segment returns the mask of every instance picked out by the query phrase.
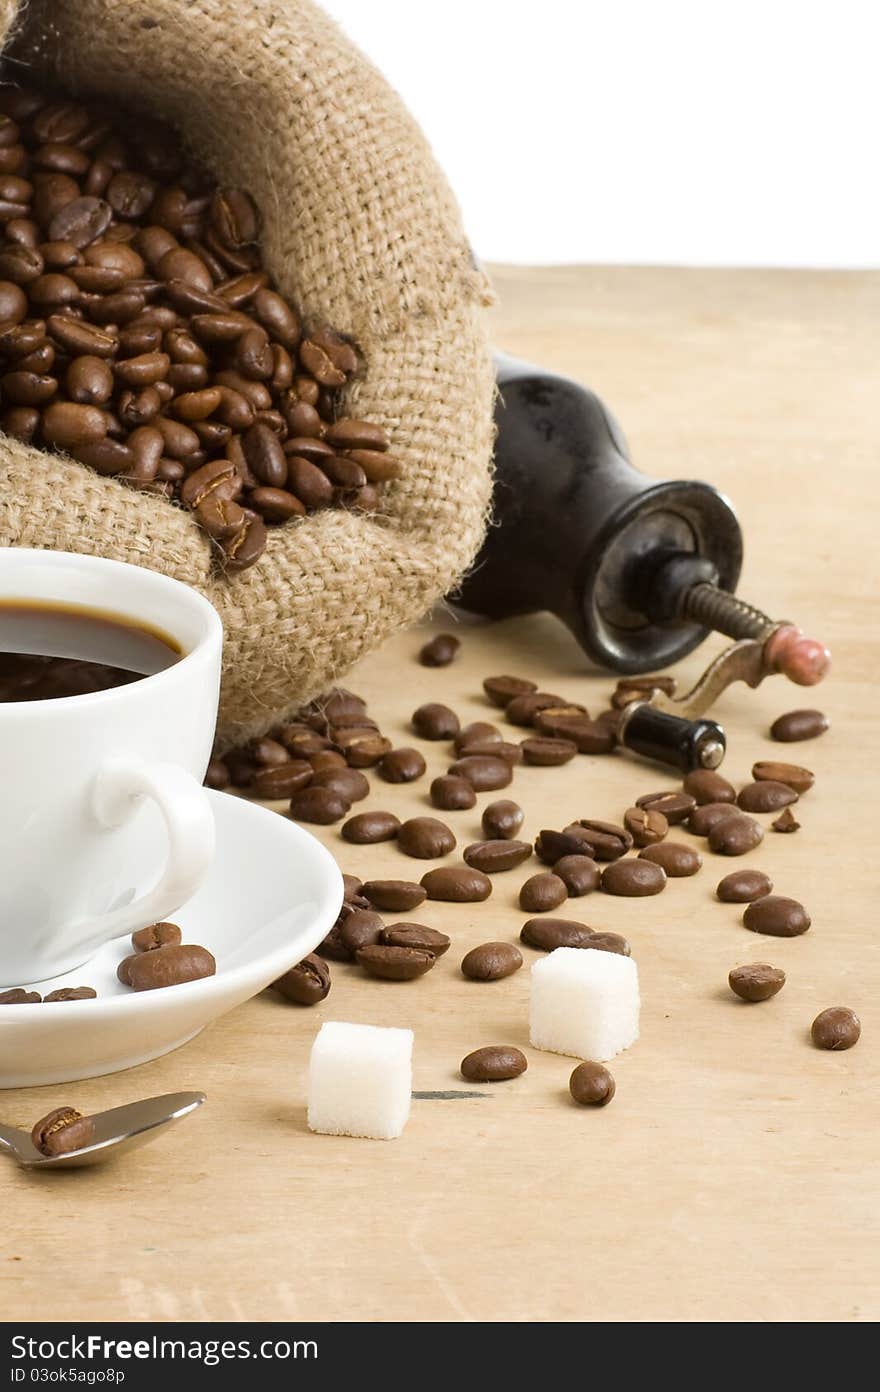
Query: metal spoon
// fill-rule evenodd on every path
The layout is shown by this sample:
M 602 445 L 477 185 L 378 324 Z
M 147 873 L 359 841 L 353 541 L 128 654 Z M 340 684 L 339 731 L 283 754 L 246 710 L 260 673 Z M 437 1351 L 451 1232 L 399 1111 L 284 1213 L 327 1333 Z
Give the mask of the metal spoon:
M 98 1113 L 93 1115 L 94 1139 L 89 1145 L 78 1150 L 56 1156 L 44 1156 L 33 1144 L 29 1133 L 15 1128 L 0 1125 L 0 1152 L 10 1154 L 22 1167 L 30 1169 L 82 1167 L 101 1163 L 126 1151 L 142 1146 L 156 1137 L 162 1128 L 179 1120 L 199 1108 L 207 1099 L 203 1092 L 178 1092 L 142 1100 Z

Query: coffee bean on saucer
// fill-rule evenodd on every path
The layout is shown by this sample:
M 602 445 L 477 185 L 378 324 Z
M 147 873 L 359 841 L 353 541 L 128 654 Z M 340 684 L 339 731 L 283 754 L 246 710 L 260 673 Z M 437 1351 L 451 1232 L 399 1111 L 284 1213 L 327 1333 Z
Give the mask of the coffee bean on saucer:
M 375 908 L 392 913 L 405 912 L 417 907 L 424 902 L 427 896 L 425 889 L 419 884 L 402 880 L 385 879 L 368 881 L 363 884 L 362 893 Z
M 523 958 L 518 948 L 513 944 L 506 942 L 487 942 L 469 951 L 462 960 L 460 969 L 463 975 L 471 980 L 482 981 L 491 981 L 503 979 L 511 975 L 523 965 Z
M 420 752 L 413 748 L 398 748 L 390 751 L 382 757 L 378 765 L 378 773 L 386 782 L 398 784 L 413 782 L 426 772 L 426 763 Z
M 812 1041 L 816 1047 L 825 1050 L 841 1051 L 853 1047 L 860 1038 L 861 1026 L 858 1016 L 850 1008 L 837 1006 L 824 1009 L 814 1020 L 811 1027 Z
M 514 698 L 531 694 L 537 691 L 537 683 L 512 676 L 487 677 L 483 682 L 483 688 L 490 701 L 495 705 L 505 709 Z
M 685 792 L 661 791 L 642 795 L 636 801 L 636 806 L 660 812 L 664 816 L 670 826 L 681 824 L 691 816 L 697 804 L 693 796 Z
M 439 858 L 448 854 L 455 848 L 456 839 L 451 830 L 439 820 L 428 817 L 416 817 L 406 821 L 399 827 L 397 839 L 399 849 L 405 854 L 415 858 L 424 859 Z
M 459 717 L 448 707 L 439 703 L 426 703 L 418 708 L 412 715 L 412 725 L 415 732 L 422 738 L 433 741 L 454 739 L 460 729 Z
M 786 785 L 800 795 L 811 789 L 815 781 L 815 775 L 807 768 L 784 762 L 763 760 L 755 763 L 752 768 L 752 778 L 757 781 L 769 780 Z
M 667 879 L 666 873 L 661 866 L 642 859 L 618 860 L 606 866 L 602 873 L 601 888 L 604 892 L 618 896 L 637 897 L 655 895 L 664 889 Z
M 385 925 L 379 915 L 368 910 L 356 910 L 339 921 L 336 944 L 347 953 L 349 960 L 355 960 L 359 949 L 373 945 L 381 940 Z M 333 960 L 333 954 L 327 954 Z
M 757 963 L 737 967 L 730 971 L 728 979 L 731 990 L 745 1002 L 761 1002 L 774 996 L 780 991 L 785 983 L 786 978 L 783 970 L 764 963 Z
M 342 798 L 350 803 L 362 800 L 370 794 L 370 785 L 368 779 L 359 769 L 346 767 L 332 767 L 314 773 L 308 791 L 323 789 Z
M 328 825 L 341 820 L 350 811 L 351 803 L 346 797 L 330 788 L 309 786 L 298 791 L 291 797 L 289 808 L 292 818 L 296 821 L 320 825 Z
M 798 800 L 798 794 L 788 785 L 768 779 L 754 782 L 741 790 L 737 798 L 737 804 L 742 811 L 753 813 L 774 812 Z
M 20 988 L 12 988 L 0 992 L 0 1006 L 5 1005 L 30 1004 L 40 1003 L 42 998 L 39 993 Z
M 488 804 L 483 811 L 481 821 L 483 832 L 488 839 L 513 839 L 523 825 L 524 815 L 522 808 L 516 803 L 508 799 L 501 799 Z
M 214 957 L 206 948 L 197 945 L 187 944 L 183 945 L 170 945 L 136 955 L 127 959 L 127 983 L 136 991 L 152 990 L 194 981 L 216 974 L 216 963 Z
M 432 667 L 444 667 L 449 665 L 454 659 L 460 647 L 460 640 L 452 634 L 438 634 L 423 645 L 419 652 L 419 661 L 423 666 Z
M 649 809 L 634 807 L 627 810 L 624 816 L 624 826 L 633 838 L 633 844 L 639 848 L 653 845 L 663 839 L 668 833 L 669 825 L 663 814 Z
M 63 1002 L 97 998 L 97 991 L 93 988 L 87 987 L 70 987 L 57 989 L 44 997 L 44 1003 Z
M 435 965 L 436 957 L 432 952 L 413 948 L 377 944 L 363 948 L 357 953 L 356 960 L 370 975 L 386 980 L 405 981 L 412 980 L 427 973 Z
M 707 837 L 715 824 L 737 813 L 736 807 L 728 802 L 715 802 L 701 804 L 693 810 L 686 823 L 688 831 L 697 836 Z
M 743 919 L 744 926 L 751 931 L 771 936 L 786 937 L 800 936 L 812 926 L 810 916 L 800 902 L 784 896 L 766 895 L 750 903 L 744 912 Z
M 763 828 L 750 817 L 736 813 L 716 823 L 709 832 L 708 839 L 709 848 L 715 853 L 732 856 L 742 855 L 755 848 L 763 839 Z
M 732 871 L 720 881 L 716 890 L 717 897 L 720 901 L 737 903 L 751 902 L 771 893 L 773 888 L 773 882 L 763 871 L 748 869 Z
M 830 722 L 821 711 L 810 709 L 803 709 L 786 713 L 775 720 L 771 726 L 770 733 L 774 740 L 782 742 L 794 742 L 818 737 L 828 730 Z
M 60 1156 L 85 1148 L 94 1140 L 95 1131 L 93 1118 L 85 1116 L 72 1107 L 62 1107 L 55 1109 L 35 1123 L 31 1131 L 31 1142 L 40 1153 L 48 1157 Z
M 569 1080 L 569 1091 L 574 1101 L 580 1105 L 589 1106 L 606 1106 L 615 1095 L 616 1087 L 615 1080 L 608 1070 L 600 1063 L 585 1061 L 574 1068 Z
M 462 727 L 454 738 L 453 747 L 457 756 L 468 744 L 503 743 L 503 737 L 497 727 L 493 723 L 482 721 L 474 721 Z
M 463 851 L 463 858 L 468 865 L 489 874 L 514 869 L 532 856 L 532 846 L 528 843 L 507 839 L 493 839 L 471 844 Z
M 519 893 L 519 907 L 527 913 L 540 913 L 549 912 L 567 900 L 568 894 L 565 882 L 553 872 L 543 872 L 531 876 L 522 886 Z
M 481 902 L 489 898 L 492 891 L 492 881 L 485 873 L 466 865 L 458 866 L 439 867 L 425 873 L 422 878 L 421 883 L 431 900 L 462 903 Z
M 647 847 L 639 851 L 639 859 L 646 860 L 661 867 L 669 878 L 687 877 L 696 874 L 702 865 L 702 857 L 693 846 L 678 842 L 667 841 L 660 844 Z
M 795 832 L 800 829 L 801 825 L 794 815 L 790 807 L 786 807 L 780 815 L 771 824 L 771 828 L 776 832 L 786 834 Z
M 396 839 L 401 823 L 395 814 L 385 811 L 376 810 L 356 814 L 343 823 L 340 833 L 343 839 L 352 844 L 373 844 Z
M 514 1046 L 496 1045 L 478 1049 L 467 1055 L 461 1062 L 460 1071 L 463 1078 L 472 1082 L 494 1082 L 512 1079 L 523 1074 L 527 1068 L 527 1061 L 523 1052 Z
M 477 792 L 497 790 L 508 786 L 512 780 L 512 772 L 510 764 L 504 759 L 483 755 L 474 755 L 456 760 L 448 769 L 448 774 L 464 777 Z
M 523 926 L 520 933 L 521 941 L 531 947 L 549 952 L 559 947 L 584 948 L 590 946 L 593 935 L 592 930 L 585 925 L 575 921 L 549 917 L 539 919 L 535 918 L 528 920 Z
M 569 897 L 581 897 L 596 890 L 599 886 L 601 875 L 599 867 L 593 859 L 587 856 L 574 854 L 562 857 L 552 865 L 553 871 L 566 885 Z
M 545 736 L 534 736 L 525 739 L 521 745 L 523 761 L 527 764 L 537 766 L 560 766 L 570 761 L 578 753 L 577 746 L 573 741 Z
M 159 922 L 137 931 L 131 937 L 131 944 L 135 953 L 152 951 L 164 946 L 181 944 L 182 940 L 182 933 L 178 926 L 169 922 Z
M 313 765 L 305 760 L 288 760 L 284 763 L 271 767 L 262 768 L 254 773 L 250 786 L 255 796 L 268 800 L 290 798 L 293 794 L 311 783 L 315 772 Z
M 331 984 L 330 970 L 322 959 L 311 953 L 299 963 L 273 982 L 272 987 L 277 990 L 287 999 L 299 1005 L 308 1006 L 314 1005 L 326 998 L 329 993 Z
M 693 797 L 698 805 L 710 803 L 733 803 L 736 799 L 735 788 L 721 774 L 714 770 L 700 768 L 688 772 L 683 781 L 683 791 Z
M 385 945 L 414 949 L 432 953 L 435 958 L 444 955 L 450 946 L 450 938 L 441 932 L 423 925 L 407 922 L 399 922 L 383 930 L 382 941 Z
M 476 804 L 476 792 L 468 780 L 459 776 L 446 774 L 439 776 L 432 781 L 430 788 L 430 798 L 432 805 L 439 810 L 468 810 Z
M 631 948 L 627 939 L 621 935 L 611 932 L 595 932 L 588 943 L 583 945 L 591 950 L 605 951 L 625 956 L 631 956 Z
M 505 708 L 505 719 L 509 722 L 518 726 L 531 727 L 537 714 L 544 709 L 557 708 L 565 704 L 562 698 L 556 694 L 537 692 L 527 694 L 523 694 L 513 698 Z

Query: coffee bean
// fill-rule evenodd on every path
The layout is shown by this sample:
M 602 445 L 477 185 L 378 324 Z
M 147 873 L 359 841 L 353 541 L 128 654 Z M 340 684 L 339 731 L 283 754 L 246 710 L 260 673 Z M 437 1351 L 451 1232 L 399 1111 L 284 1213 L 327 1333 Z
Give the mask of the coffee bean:
M 52 218 L 47 229 L 50 241 L 67 241 L 80 250 L 94 242 L 107 230 L 112 218 L 113 210 L 109 203 L 99 198 L 84 196 L 69 200 Z
M 427 973 L 435 965 L 436 957 L 432 952 L 413 948 L 377 944 L 360 949 L 355 959 L 369 974 L 385 980 L 404 981 L 412 980 Z
M 331 984 L 330 970 L 318 955 L 310 954 L 299 963 L 273 982 L 272 987 L 289 1000 L 299 1005 L 308 1006 L 314 1005 L 326 998 L 329 993 Z
M 635 807 L 627 810 L 624 816 L 624 827 L 630 834 L 636 847 L 650 846 L 662 840 L 668 833 L 669 825 L 662 813 L 647 809 Z
M 370 785 L 364 774 L 358 770 L 346 767 L 331 767 L 313 773 L 311 788 L 321 788 L 338 795 L 350 803 L 362 800 L 370 794 Z
M 40 1003 L 42 998 L 39 993 L 20 988 L 12 988 L 0 992 L 0 1006 L 5 1005 L 29 1004 Z
M 770 734 L 773 739 L 782 742 L 794 742 L 818 737 L 828 729 L 830 723 L 827 717 L 819 710 L 806 709 L 789 712 L 777 718 L 770 727 Z
M 413 748 L 401 748 L 390 751 L 383 756 L 378 765 L 378 771 L 381 777 L 390 783 L 398 784 L 411 782 L 422 776 L 426 770 L 426 763 L 420 752 Z
M 432 667 L 446 667 L 454 660 L 460 646 L 460 640 L 453 635 L 447 634 L 438 634 L 422 646 L 419 653 L 419 661 L 423 666 Z
M 810 916 L 801 904 L 794 899 L 770 894 L 762 897 L 750 903 L 744 912 L 743 919 L 744 926 L 751 931 L 771 936 L 784 937 L 800 936 L 812 926 Z
M 657 690 L 669 696 L 674 695 L 676 688 L 675 679 L 667 675 L 647 674 L 620 678 L 612 695 L 612 705 L 617 709 L 621 709 L 634 700 L 647 699 Z
M 456 839 L 451 831 L 444 823 L 429 817 L 417 817 L 405 821 L 398 830 L 398 846 L 403 853 L 415 858 L 426 859 L 439 858 L 448 854 L 455 849 Z
M 615 1095 L 616 1087 L 615 1080 L 603 1064 L 591 1061 L 586 1061 L 575 1067 L 569 1078 L 569 1090 L 572 1098 L 577 1104 L 587 1106 L 606 1106 Z
M 345 900 L 350 900 L 355 897 L 360 895 L 363 883 L 360 877 L 345 873 L 343 874 L 344 894 Z
M 374 844 L 395 839 L 400 827 L 400 820 L 392 813 L 378 810 L 360 813 L 348 819 L 341 828 L 342 838 L 352 844 Z
M 535 850 L 538 857 L 543 863 L 552 866 L 562 858 L 573 855 L 585 855 L 592 858 L 593 844 L 588 834 L 583 828 L 573 826 L 563 831 L 557 831 L 550 829 L 543 829 L 538 835 L 535 841 Z
M 504 1045 L 482 1047 L 468 1054 L 461 1062 L 460 1071 L 463 1078 L 472 1082 L 493 1082 L 507 1080 L 523 1075 L 527 1068 L 527 1058 L 517 1047 Z
M 228 768 L 224 760 L 218 757 L 213 757 L 209 763 L 205 775 L 204 782 L 207 787 L 216 790 L 224 790 L 230 786 L 231 780 Z
M 564 704 L 562 698 L 554 694 L 537 692 L 514 697 L 505 708 L 505 717 L 510 723 L 528 727 L 532 726 L 536 715 L 542 710 L 559 707 Z
M 594 860 L 586 855 L 572 854 L 561 858 L 553 864 L 553 871 L 565 884 L 569 897 L 582 897 L 598 888 L 601 876 L 600 869 Z
M 605 951 L 625 956 L 631 956 L 631 947 L 626 938 L 613 932 L 595 932 L 588 943 L 583 945 L 591 950 Z
M 56 402 L 46 407 L 42 422 L 42 432 L 45 443 L 66 450 L 103 439 L 107 432 L 107 422 L 103 412 L 96 407 L 68 402 Z
M 609 753 L 614 747 L 616 741 L 614 733 L 604 725 L 592 720 L 585 714 L 559 712 L 550 707 L 537 713 L 533 722 L 536 729 L 549 736 L 573 741 L 579 753 L 599 755 Z
M 461 758 L 484 757 L 494 759 L 502 759 L 512 767 L 522 762 L 523 755 L 521 746 L 504 740 L 492 738 L 484 740 L 473 740 L 463 744 L 457 751 Z
M 824 1009 L 814 1020 L 811 1027 L 811 1038 L 816 1047 L 825 1050 L 841 1051 L 853 1047 L 860 1038 L 861 1026 L 858 1016 L 850 1008 L 839 1006 Z
M 427 894 L 425 889 L 419 884 L 401 880 L 372 880 L 364 883 L 361 891 L 375 908 L 390 912 L 405 912 L 415 908 L 425 901 Z
M 471 784 L 464 778 L 454 775 L 442 775 L 432 781 L 430 789 L 430 797 L 433 807 L 443 810 L 465 810 L 473 807 L 476 802 L 476 793 Z
M 169 945 L 179 945 L 182 941 L 182 934 L 180 929 L 176 924 L 169 922 L 158 922 L 135 932 L 131 937 L 131 945 L 135 953 L 150 952 Z
M 401 922 L 383 929 L 382 940 L 385 945 L 414 949 L 431 953 L 436 958 L 445 954 L 450 945 L 450 937 L 429 927 L 415 923 Z
M 430 740 L 443 740 L 455 738 L 460 729 L 460 723 L 456 714 L 448 707 L 439 703 L 426 703 L 418 708 L 412 715 L 413 730 L 422 738 Z
M 521 747 L 523 761 L 527 764 L 538 766 L 558 766 L 569 762 L 577 753 L 577 746 L 573 741 L 536 736 L 524 740 Z
M 493 889 L 491 879 L 484 873 L 472 867 L 464 865 L 441 867 L 427 872 L 421 879 L 421 884 L 426 891 L 429 899 L 437 901 L 464 903 L 481 902 L 489 898 Z
M 594 935 L 591 929 L 585 925 L 574 921 L 549 917 L 545 919 L 530 919 L 523 926 L 520 933 L 521 940 L 530 947 L 549 952 L 559 947 L 584 948 L 590 946 Z
M 625 854 L 634 845 L 632 833 L 622 826 L 593 819 L 581 819 L 576 823 L 564 829 L 564 833 L 578 835 L 581 840 L 581 846 L 594 859 L 602 861 L 614 860 Z
M 508 786 L 512 780 L 512 772 L 510 764 L 505 759 L 484 755 L 463 756 L 448 767 L 449 775 L 464 777 L 476 791 L 494 791 Z
M 52 1157 L 71 1153 L 85 1148 L 93 1142 L 95 1135 L 94 1120 L 71 1107 L 62 1107 L 53 1110 L 34 1125 L 31 1131 L 31 1140 L 36 1149 L 45 1156 Z
M 785 834 L 794 832 L 800 829 L 801 824 L 797 820 L 792 812 L 790 807 L 786 807 L 779 817 L 774 820 L 771 824 L 771 828 L 776 832 Z
M 391 742 L 383 736 L 366 731 L 346 735 L 341 741 L 342 750 L 350 767 L 360 769 L 374 767 L 391 748 Z
M 636 799 L 636 807 L 657 811 L 664 815 L 669 826 L 679 825 L 687 820 L 692 814 L 697 804 L 695 798 L 687 793 L 661 791 L 644 795 Z
M 727 802 L 702 804 L 694 810 L 687 821 L 687 829 L 696 836 L 707 837 L 716 824 L 736 814 L 736 807 Z
M 733 803 L 736 799 L 735 788 L 720 774 L 714 770 L 700 768 L 689 772 L 683 780 L 683 791 L 693 797 L 698 805 L 713 803 Z
M 504 741 L 501 733 L 495 725 L 489 722 L 475 721 L 463 726 L 454 738 L 454 747 L 456 755 L 460 755 L 463 749 L 469 745 L 490 743 L 495 744 L 500 744 Z
M 462 960 L 460 970 L 467 979 L 478 981 L 493 981 L 503 979 L 513 974 L 523 965 L 523 956 L 513 944 L 506 942 L 487 942 L 469 951 Z
M 481 819 L 482 830 L 488 839 L 513 839 L 524 823 L 524 813 L 519 805 L 508 799 L 493 801 L 485 807 Z
M 291 816 L 296 821 L 320 825 L 329 825 L 342 819 L 350 810 L 351 803 L 343 794 L 326 787 L 307 786 L 300 789 L 291 796 L 289 807 Z
M 606 866 L 602 873 L 601 886 L 603 891 L 614 895 L 638 897 L 657 894 L 662 891 L 666 884 L 667 876 L 662 866 L 643 859 L 619 860 Z
M 519 893 L 519 907 L 527 913 L 540 913 L 549 912 L 564 902 L 569 895 L 564 881 L 552 872 L 542 872 L 532 876 L 522 886 Z
M 763 871 L 745 869 L 731 872 L 720 881 L 716 890 L 717 897 L 720 901 L 737 903 L 751 902 L 771 893 L 773 888 L 773 882 Z
M 44 1003 L 50 1003 L 74 1001 L 96 998 L 98 993 L 93 987 L 68 987 L 55 990 L 44 997 Z
M 748 812 L 766 812 L 777 811 L 798 799 L 798 794 L 786 784 L 767 779 L 755 782 L 743 788 L 737 798 L 737 804 L 741 810 Z
M 313 774 L 312 766 L 304 760 L 289 760 L 282 764 L 259 769 L 254 775 L 250 786 L 256 796 L 268 800 L 289 798 L 312 782 Z
M 190 982 L 214 975 L 216 971 L 216 963 L 212 954 L 202 946 L 187 944 L 164 946 L 151 951 L 141 953 L 128 959 L 127 982 L 135 991 L 152 990 Z
M 338 943 L 347 952 L 349 959 L 356 960 L 358 951 L 381 941 L 385 926 L 379 914 L 366 910 L 357 909 L 341 917 L 338 926 Z
M 531 694 L 537 692 L 537 684 L 531 681 L 507 675 L 487 678 L 483 681 L 483 688 L 490 701 L 498 707 L 504 708 L 516 697 Z
M 702 858 L 695 848 L 683 843 L 667 841 L 656 845 L 651 845 L 639 851 L 639 859 L 648 861 L 661 867 L 669 878 L 687 877 L 696 874 L 702 865 Z
M 490 874 L 513 869 L 531 857 L 533 848 L 530 844 L 510 839 L 503 838 L 483 841 L 468 846 L 463 853 L 463 858 L 467 864 L 485 873 Z
M 758 963 L 737 967 L 730 971 L 728 979 L 731 990 L 745 1002 L 761 1002 L 774 996 L 782 989 L 786 979 L 784 971 L 764 963 Z
M 757 781 L 770 780 L 787 786 L 800 795 L 810 790 L 815 782 L 815 776 L 809 769 L 788 763 L 773 761 L 757 761 L 752 768 L 752 777 Z
M 734 814 L 716 823 L 708 834 L 708 846 L 714 853 L 733 856 L 742 855 L 755 848 L 763 839 L 763 828 L 750 817 L 740 814 Z

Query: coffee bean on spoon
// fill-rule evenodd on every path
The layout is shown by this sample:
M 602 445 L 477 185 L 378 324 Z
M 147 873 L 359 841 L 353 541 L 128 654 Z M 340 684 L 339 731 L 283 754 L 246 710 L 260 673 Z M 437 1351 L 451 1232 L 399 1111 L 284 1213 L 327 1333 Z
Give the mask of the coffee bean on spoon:
M 467 864 L 488 874 L 514 869 L 532 856 L 532 846 L 528 843 L 507 839 L 493 839 L 469 845 L 463 852 L 463 858 Z
M 427 897 L 425 889 L 420 885 L 410 881 L 385 879 L 366 881 L 362 887 L 362 893 L 376 909 L 395 913 L 408 911 L 419 906 Z
M 440 810 L 467 810 L 476 805 L 476 791 L 468 780 L 459 775 L 440 775 L 432 781 L 430 788 L 431 805 Z
M 765 1001 L 776 995 L 784 986 L 786 978 L 783 970 L 764 963 L 755 963 L 734 968 L 729 973 L 728 979 L 731 990 L 743 1000 L 752 1003 Z
M 467 865 L 457 866 L 439 867 L 425 873 L 421 880 L 421 884 L 427 892 L 428 898 L 432 900 L 461 903 L 482 902 L 490 897 L 492 890 L 492 881 L 485 873 Z
M 376 810 L 356 814 L 343 823 L 340 835 L 351 844 L 374 844 L 395 839 L 401 824 L 396 815 L 389 812 Z
M 742 811 L 753 813 L 761 813 L 777 811 L 793 802 L 798 801 L 798 793 L 788 785 L 768 779 L 754 782 L 741 790 L 737 798 L 737 804 Z
M 782 742 L 793 742 L 816 738 L 828 730 L 830 721 L 821 711 L 810 709 L 803 709 L 786 713 L 775 720 L 771 726 L 770 733 L 773 739 Z
M 773 882 L 763 871 L 747 869 L 733 871 L 722 879 L 717 886 L 716 894 L 719 901 L 736 903 L 751 902 L 771 893 L 773 888 Z
M 678 842 L 665 841 L 659 844 L 646 847 L 639 851 L 639 859 L 646 860 L 661 867 L 669 878 L 689 877 L 697 873 L 702 866 L 702 857 L 693 846 Z
M 752 768 L 752 778 L 757 781 L 769 780 L 786 785 L 799 794 L 808 793 L 815 781 L 815 775 L 808 769 L 793 764 L 774 761 L 763 760 L 755 763 Z
M 94 1141 L 95 1131 L 93 1118 L 84 1115 L 72 1107 L 63 1107 L 55 1109 L 35 1123 L 31 1131 L 31 1142 L 40 1153 L 48 1157 L 53 1157 L 72 1153 L 88 1146 Z
M 405 821 L 398 829 L 397 841 L 399 849 L 405 854 L 415 858 L 424 859 L 439 858 L 448 854 L 455 848 L 456 838 L 450 829 L 441 821 L 427 817 L 417 817 Z
M 524 814 L 522 808 L 512 800 L 503 799 L 492 802 L 484 808 L 481 819 L 482 830 L 488 839 L 511 839 L 516 837 L 524 822 Z
M 460 968 L 463 975 L 470 980 L 487 982 L 503 979 L 511 975 L 523 965 L 523 956 L 514 944 L 506 942 L 487 942 L 470 950 L 462 960 Z
M 540 913 L 549 912 L 558 907 L 568 898 L 568 892 L 564 881 L 552 872 L 543 872 L 532 876 L 522 886 L 519 893 L 519 905 L 526 913 Z
M 800 936 L 812 926 L 810 916 L 800 902 L 784 896 L 766 895 L 750 903 L 744 913 L 742 921 L 745 927 L 751 931 L 771 936 L 784 937 Z

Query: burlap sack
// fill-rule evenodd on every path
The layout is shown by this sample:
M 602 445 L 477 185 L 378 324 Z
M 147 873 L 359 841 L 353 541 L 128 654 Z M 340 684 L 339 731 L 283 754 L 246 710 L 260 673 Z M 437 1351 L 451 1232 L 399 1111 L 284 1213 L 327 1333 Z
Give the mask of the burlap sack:
M 187 582 L 206 594 L 220 611 L 227 632 L 219 735 L 223 744 L 257 735 L 328 685 L 394 629 L 418 617 L 468 567 L 481 539 L 490 491 L 492 373 L 483 314 L 488 289 L 470 256 L 457 207 L 422 135 L 386 83 L 322 12 L 305 0 L 0 0 L 0 33 L 20 81 L 35 76 L 75 94 L 107 97 L 172 121 L 221 183 L 247 187 L 264 213 L 263 255 L 281 290 L 299 306 L 307 323 L 327 322 L 357 340 L 367 367 L 348 392 L 346 410 L 384 424 L 405 467 L 403 478 L 384 486 L 382 514 L 370 517 L 329 509 L 274 530 L 258 565 L 228 580 L 212 567 L 210 546 L 190 514 L 169 502 L 135 492 L 62 456 L 50 455 L 0 436 L 0 544 L 45 547 L 107 556 L 147 566 Z

